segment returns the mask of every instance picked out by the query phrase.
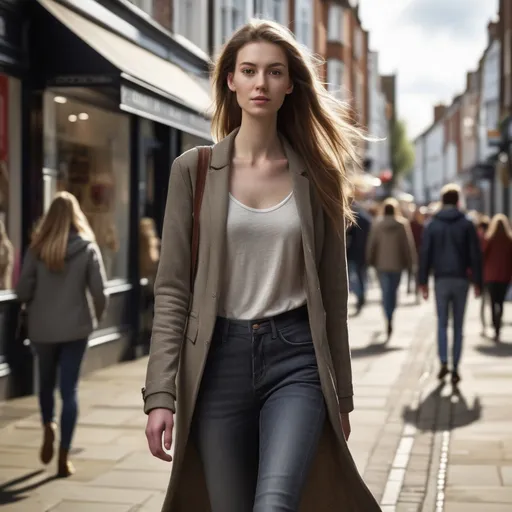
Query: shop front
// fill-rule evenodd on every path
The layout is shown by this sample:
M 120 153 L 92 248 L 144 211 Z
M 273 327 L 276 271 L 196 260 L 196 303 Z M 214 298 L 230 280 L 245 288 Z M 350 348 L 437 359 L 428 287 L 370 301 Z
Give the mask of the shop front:
M 11 341 L 14 336 L 18 305 L 13 291 L 20 273 L 23 249 L 22 201 L 23 131 L 22 121 L 23 113 L 23 82 L 26 75 L 26 55 L 22 40 L 23 20 L 19 5 L 1 3 L 0 8 L 0 185 L 0 399 L 11 394 L 13 369 L 19 366 L 27 347 L 13 345 Z
M 210 123 L 207 112 L 211 102 L 208 82 L 202 69 L 198 69 L 196 75 L 142 47 L 118 31 L 115 24 L 125 27 L 113 13 L 108 14 L 113 27 L 105 26 L 101 4 L 87 0 L 87 12 L 79 10 L 80 3 L 54 0 L 37 0 L 25 14 L 30 18 L 29 45 L 30 71 L 29 84 L 24 91 L 25 101 L 30 110 L 26 117 L 26 165 L 21 164 L 20 136 L 9 137 L 8 162 L 0 168 L 0 282 L 2 286 L 2 222 L 13 246 L 11 281 L 16 280 L 32 226 L 49 206 L 56 192 L 66 190 L 76 196 L 94 231 L 104 262 L 108 280 L 109 306 L 105 317 L 90 339 L 84 370 L 89 371 L 138 355 L 143 349 L 140 333 L 144 320 L 141 316 L 142 289 L 149 282 L 141 268 L 141 228 L 150 220 L 160 236 L 171 163 L 189 145 L 211 144 Z M 0 109 L 6 89 L 9 95 L 9 134 L 21 130 L 15 99 L 22 96 L 19 81 L 10 77 L 4 80 L 0 74 Z M 11 380 L 25 383 L 23 389 L 18 385 L 9 394 L 32 392 L 30 350 L 24 350 L 24 362 L 13 372 L 10 368 Z M 6 294 L 5 303 L 16 304 L 11 282 L 0 294 Z M 4 197 L 23 196 L 23 216 L 21 212 L 21 200 L 14 201 L 12 206 Z M 2 369 L 2 350 L 8 338 L 0 338 L 0 378 Z M 11 329 L 16 320 L 16 313 L 5 313 Z M 0 110 L 1 131 L 4 117 Z M 22 167 L 24 172 L 11 172 Z

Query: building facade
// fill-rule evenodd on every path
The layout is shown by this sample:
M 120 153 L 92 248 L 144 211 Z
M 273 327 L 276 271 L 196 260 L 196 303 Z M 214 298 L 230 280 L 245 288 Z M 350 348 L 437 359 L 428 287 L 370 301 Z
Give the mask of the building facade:
M 481 60 L 481 86 L 478 127 L 478 162 L 493 164 L 497 159 L 500 121 L 500 69 L 501 47 L 497 31 L 497 24 L 489 23 L 489 44 Z M 494 169 L 492 175 L 484 185 L 482 193 L 483 211 L 490 215 L 503 210 L 503 185 Z
M 381 139 L 377 142 L 369 142 L 367 149 L 366 156 L 368 163 L 368 170 L 377 175 L 383 171 L 391 168 L 390 159 L 390 132 L 389 111 L 386 98 L 382 90 L 381 79 L 379 71 L 379 63 L 378 52 L 369 52 L 368 60 L 369 66 L 368 79 L 369 112 L 368 119 L 368 131 L 371 137 Z
M 56 191 L 67 190 L 77 197 L 93 229 L 105 263 L 110 301 L 105 317 L 90 339 L 84 366 L 85 372 L 145 352 L 148 340 L 141 338 L 140 304 L 144 291 L 144 281 L 139 268 L 140 225 L 143 218 L 153 218 L 157 231 L 161 230 L 171 163 L 177 156 L 190 147 L 211 142 L 209 110 L 211 99 L 208 76 L 208 56 L 193 44 L 183 44 L 163 26 L 138 7 L 124 0 L 38 0 L 33 2 L 13 1 L 0 14 L 8 39 L 0 48 L 1 71 L 0 78 L 0 120 L 6 128 L 2 143 L 3 219 L 8 236 L 15 248 L 15 263 L 5 289 L 0 291 L 0 398 L 33 391 L 31 347 L 15 337 L 18 309 L 14 290 L 34 222 L 47 210 Z M 163 15 L 155 1 L 155 15 Z
M 500 0 L 499 5 L 499 26 L 498 31 L 501 49 L 500 60 L 500 122 L 510 121 L 512 114 L 512 3 L 508 0 Z M 501 204 L 501 211 L 505 212 L 509 217 L 512 216 L 512 144 L 508 145 L 508 172 L 501 172 L 499 178 L 502 188 L 502 193 L 500 198 Z M 507 138 L 511 141 L 510 132 Z

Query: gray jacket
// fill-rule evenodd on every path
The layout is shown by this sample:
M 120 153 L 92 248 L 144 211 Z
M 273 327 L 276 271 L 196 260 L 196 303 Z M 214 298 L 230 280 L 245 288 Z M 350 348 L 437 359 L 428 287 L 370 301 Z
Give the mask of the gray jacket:
M 105 291 L 106 278 L 101 255 L 96 244 L 85 240 L 75 233 L 70 233 L 67 247 L 66 264 L 62 272 L 53 272 L 29 249 L 26 254 L 20 278 L 16 290 L 19 301 L 27 305 L 29 339 L 33 342 L 64 342 L 87 338 L 96 326 L 103 314 L 107 304 L 107 295 Z

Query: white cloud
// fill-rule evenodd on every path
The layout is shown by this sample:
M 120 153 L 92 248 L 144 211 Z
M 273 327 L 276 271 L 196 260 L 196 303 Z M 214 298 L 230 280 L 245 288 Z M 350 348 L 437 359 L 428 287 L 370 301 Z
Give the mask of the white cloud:
M 379 52 L 381 74 L 397 73 L 397 102 L 398 116 L 406 121 L 410 137 L 416 136 L 428 127 L 433 119 L 433 105 L 441 101 L 450 103 L 453 97 L 464 91 L 466 82 L 466 73 L 477 68 L 479 60 L 487 44 L 487 23 L 497 16 L 499 0 L 361 0 L 360 12 L 363 24 L 370 34 L 370 48 Z

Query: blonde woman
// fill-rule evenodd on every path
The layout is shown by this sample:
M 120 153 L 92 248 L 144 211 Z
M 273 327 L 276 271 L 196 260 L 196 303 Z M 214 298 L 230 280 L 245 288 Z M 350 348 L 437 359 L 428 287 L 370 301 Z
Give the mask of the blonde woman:
M 148 417 L 146 433 L 152 455 L 169 462 L 175 410 L 177 422 L 172 474 L 163 508 L 165 512 L 325 512 L 370 512 L 381 510 L 358 473 L 347 446 L 350 429 L 349 413 L 353 410 L 353 394 L 347 324 L 347 281 L 345 227 L 351 216 L 343 186 L 348 166 L 356 160 L 354 140 L 362 136 L 348 121 L 344 105 L 326 92 L 308 55 L 285 27 L 258 19 L 242 27 L 227 42 L 216 63 L 213 76 L 216 105 L 212 124 L 217 143 L 213 145 L 202 203 L 197 274 L 191 295 L 191 242 L 193 205 L 199 153 L 196 147 L 177 158 L 172 167 L 164 223 L 161 256 L 155 287 L 155 315 L 144 397 Z
M 369 266 L 373 266 L 377 271 L 381 287 L 383 308 L 387 322 L 387 332 L 388 338 L 393 334 L 393 318 L 397 303 L 398 290 L 403 270 L 408 270 L 411 274 L 416 265 L 417 259 L 413 235 L 408 220 L 401 216 L 398 202 L 391 197 L 383 203 L 382 217 L 372 225 L 367 246 L 367 262 Z
M 48 464 L 53 457 L 56 426 L 54 422 L 54 390 L 58 373 L 62 407 L 60 426 L 60 448 L 58 462 L 58 475 L 65 477 L 73 474 L 74 468 L 68 459 L 68 455 L 78 415 L 77 388 L 81 363 L 87 346 L 88 337 L 105 310 L 107 299 L 105 288 L 106 280 L 100 253 L 94 241 L 94 235 L 75 197 L 67 192 L 59 192 L 53 201 L 48 211 L 35 230 L 30 247 L 27 252 L 16 291 L 19 300 L 26 305 L 28 314 L 28 334 L 37 356 L 39 384 L 39 397 L 43 427 L 43 440 L 40 456 L 43 463 Z M 88 305 L 87 290 L 92 297 L 93 311 Z
M 4 222 L 0 220 L 0 290 L 9 290 L 12 288 L 12 284 L 14 261 L 14 249 L 12 244 L 8 237 Z
M 491 303 L 492 320 L 495 331 L 495 341 L 499 343 L 502 321 L 504 302 L 508 287 L 512 280 L 512 230 L 509 222 L 506 216 L 502 214 L 497 214 L 492 219 L 488 229 L 483 237 L 484 283 L 490 297 Z

